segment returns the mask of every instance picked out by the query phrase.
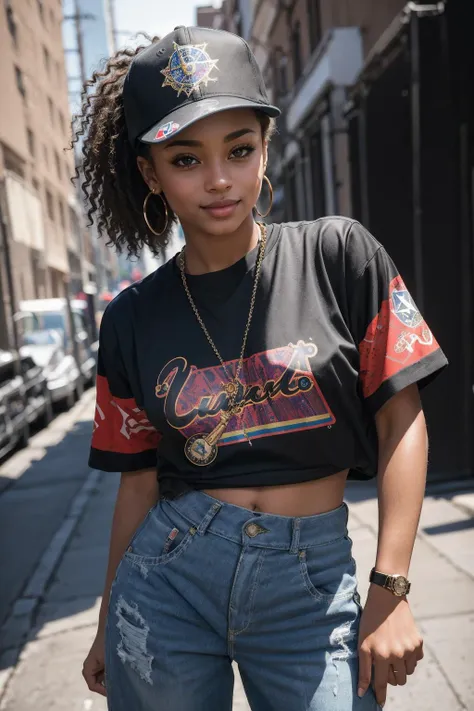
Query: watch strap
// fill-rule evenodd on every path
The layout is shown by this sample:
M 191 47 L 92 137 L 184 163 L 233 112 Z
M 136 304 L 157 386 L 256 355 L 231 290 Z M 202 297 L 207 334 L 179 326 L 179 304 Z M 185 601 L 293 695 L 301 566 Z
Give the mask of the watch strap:
M 389 587 L 390 576 L 377 571 L 373 568 L 370 575 L 370 582 L 378 585 L 384 587 Z

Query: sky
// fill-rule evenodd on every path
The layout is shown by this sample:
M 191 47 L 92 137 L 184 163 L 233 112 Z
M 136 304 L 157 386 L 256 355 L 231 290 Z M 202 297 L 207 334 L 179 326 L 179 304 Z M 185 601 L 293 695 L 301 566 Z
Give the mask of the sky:
M 151 35 L 163 36 L 179 25 L 194 25 L 196 20 L 196 7 L 202 5 L 213 5 L 218 6 L 222 3 L 215 0 L 115 0 L 115 6 L 116 26 L 119 31 L 137 32 L 144 31 Z M 118 44 L 123 46 L 125 44 L 133 44 L 133 40 L 128 39 L 126 35 L 120 35 Z

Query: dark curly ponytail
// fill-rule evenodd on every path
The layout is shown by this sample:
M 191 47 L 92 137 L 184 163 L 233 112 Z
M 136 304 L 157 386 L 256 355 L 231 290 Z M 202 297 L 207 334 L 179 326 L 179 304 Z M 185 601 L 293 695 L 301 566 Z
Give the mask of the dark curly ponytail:
M 132 59 L 146 46 L 140 46 L 135 50 L 123 49 L 110 58 L 102 71 L 96 71 L 86 85 L 87 89 L 94 87 L 95 93 L 83 93 L 81 113 L 76 118 L 77 125 L 73 145 L 84 138 L 81 148 L 83 158 L 81 168 L 76 170 L 76 179 L 83 178 L 81 186 L 89 206 L 88 215 L 90 222 L 94 221 L 100 235 L 108 238 L 108 245 L 114 245 L 120 253 L 126 248 L 129 256 L 137 256 L 146 244 L 156 256 L 166 243 L 175 220 L 173 212 L 168 208 L 169 221 L 166 230 L 159 238 L 149 230 L 143 218 L 143 202 L 149 190 L 137 166 L 137 155 L 128 140 L 122 97 L 123 84 Z M 165 222 L 164 208 L 160 199 L 150 199 L 147 213 L 150 221 L 157 231 L 161 230 Z M 143 143 L 139 148 L 139 154 L 149 159 L 149 146 Z M 146 37 L 150 42 L 155 43 L 159 39 Z
M 148 246 L 153 254 L 157 255 L 166 243 L 176 221 L 176 217 L 168 205 L 168 220 L 166 229 L 160 237 L 150 231 L 143 218 L 143 204 L 149 190 L 137 166 L 137 155 L 150 159 L 149 145 L 139 144 L 138 153 L 132 147 L 128 139 L 122 96 L 124 80 L 133 58 L 146 47 L 142 45 L 135 50 L 123 49 L 110 58 L 102 71 L 96 71 L 86 85 L 86 89 L 93 87 L 96 93 L 83 93 L 81 112 L 75 118 L 77 128 L 72 143 L 81 145 L 82 164 L 76 171 L 76 180 L 82 179 L 81 186 L 89 207 L 87 214 L 91 223 L 95 222 L 100 235 L 108 238 L 107 244 L 116 248 L 120 252 L 126 249 L 129 256 L 138 256 L 144 245 Z M 162 199 L 149 199 L 147 210 L 148 219 L 157 232 L 165 227 L 166 217 Z M 269 139 L 274 129 L 274 120 L 257 111 L 264 138 Z M 157 42 L 160 38 L 144 36 L 151 43 Z

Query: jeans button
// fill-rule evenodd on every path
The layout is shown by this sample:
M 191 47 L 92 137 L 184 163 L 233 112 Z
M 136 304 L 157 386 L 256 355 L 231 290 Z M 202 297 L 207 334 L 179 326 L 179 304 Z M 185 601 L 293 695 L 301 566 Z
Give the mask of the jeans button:
M 251 523 L 246 526 L 246 532 L 249 537 L 254 537 L 259 534 L 259 529 L 258 525 L 254 523 Z

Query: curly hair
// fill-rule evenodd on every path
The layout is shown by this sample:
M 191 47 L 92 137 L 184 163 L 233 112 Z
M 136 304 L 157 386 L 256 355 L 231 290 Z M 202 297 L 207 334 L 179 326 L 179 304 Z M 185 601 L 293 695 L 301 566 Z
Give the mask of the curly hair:
M 177 217 L 168 206 L 168 226 L 161 236 L 157 236 L 149 230 L 143 218 L 142 205 L 149 190 L 137 166 L 137 155 L 150 159 L 150 150 L 148 144 L 139 144 L 135 150 L 128 139 L 122 95 L 124 81 L 132 60 L 146 45 L 142 45 L 134 50 L 122 49 L 107 61 L 102 71 L 94 72 L 91 79 L 86 82 L 82 96 L 81 110 L 75 118 L 76 129 L 71 145 L 78 144 L 82 153 L 82 162 L 76 169 L 75 180 L 82 180 L 81 185 L 88 207 L 87 214 L 91 225 L 95 222 L 100 236 L 107 236 L 107 246 L 115 246 L 118 252 L 127 251 L 129 257 L 138 255 L 146 244 L 154 255 L 158 255 L 167 242 Z M 150 200 L 147 213 L 150 221 L 158 230 L 166 223 L 162 200 Z M 261 124 L 263 137 L 269 140 L 274 130 L 274 120 L 257 110 L 257 116 Z M 149 43 L 156 43 L 160 38 L 144 36 Z M 89 92 L 92 87 L 96 93 Z

